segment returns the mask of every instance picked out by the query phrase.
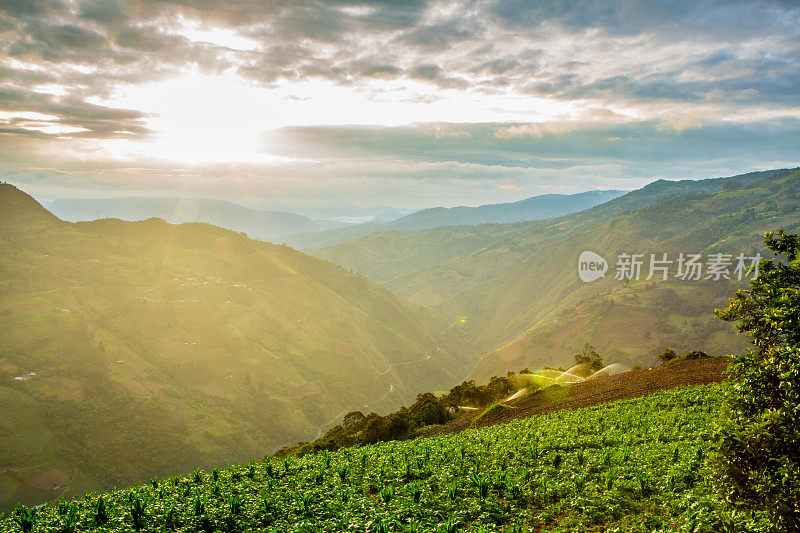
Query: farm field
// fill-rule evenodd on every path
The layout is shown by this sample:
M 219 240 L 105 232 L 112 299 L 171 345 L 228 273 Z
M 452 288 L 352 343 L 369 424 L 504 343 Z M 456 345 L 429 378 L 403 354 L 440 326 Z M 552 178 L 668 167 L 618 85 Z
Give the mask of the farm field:
M 34 531 L 61 531 L 70 525 L 74 531 L 160 531 L 164 530 L 189 531 L 506 531 L 719 531 L 707 461 L 714 421 L 723 403 L 726 384 L 711 384 L 662 391 L 645 397 L 572 410 L 562 410 L 509 423 L 428 438 L 392 442 L 281 459 L 272 458 L 208 472 L 199 470 L 186 477 L 174 477 L 103 494 L 91 494 L 40 511 Z M 20 530 L 9 519 L 0 520 L 0 532 Z

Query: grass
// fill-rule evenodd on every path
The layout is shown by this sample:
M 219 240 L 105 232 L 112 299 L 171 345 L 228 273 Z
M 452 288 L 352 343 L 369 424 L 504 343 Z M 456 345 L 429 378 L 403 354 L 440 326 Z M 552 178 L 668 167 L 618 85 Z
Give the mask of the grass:
M 92 494 L 39 511 L 35 531 L 54 532 L 63 530 L 70 508 L 76 517 L 74 531 L 96 530 L 96 507 L 101 497 L 109 515 L 101 530 L 110 532 L 145 531 L 270 531 L 293 532 L 328 531 L 515 531 L 580 532 L 605 531 L 648 532 L 684 531 L 711 532 L 717 527 L 713 480 L 706 464 L 714 424 L 725 394 L 722 384 L 663 391 L 646 397 L 514 421 L 506 424 L 424 439 L 391 442 L 295 458 L 273 459 L 159 480 L 100 495 Z M 1 532 L 19 531 L 9 517 L 0 521 Z

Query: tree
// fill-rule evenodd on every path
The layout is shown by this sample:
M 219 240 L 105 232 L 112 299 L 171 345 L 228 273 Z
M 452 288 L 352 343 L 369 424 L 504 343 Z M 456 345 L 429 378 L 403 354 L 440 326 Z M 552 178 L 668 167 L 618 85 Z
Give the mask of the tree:
M 430 393 L 423 393 L 418 395 L 416 401 L 409 410 L 411 415 L 416 422 L 420 426 L 439 424 L 445 423 L 448 419 L 448 413 L 438 400 L 434 394 Z
M 738 291 L 727 309 L 714 311 L 720 319 L 731 321 L 738 320 L 738 330 L 751 335 L 754 348 L 733 358 L 729 371 L 735 383 L 729 402 L 728 411 L 720 423 L 715 464 L 720 477 L 722 494 L 730 504 L 743 509 L 761 511 L 770 518 L 774 531 L 800 531 L 800 391 L 800 236 L 779 231 L 765 234 L 765 245 L 779 256 L 759 263 L 759 276 L 751 282 L 750 289 Z
M 665 349 L 658 357 L 662 364 L 666 364 L 677 356 L 676 352 L 670 349 Z
M 596 351 L 592 345 L 586 343 L 581 352 L 575 355 L 575 360 L 576 364 L 588 364 L 591 372 L 595 372 L 603 368 L 604 366 L 601 356 Z
M 361 427 L 366 419 L 365 415 L 359 411 L 353 411 L 348 413 L 344 416 L 342 425 L 348 428 L 356 428 Z

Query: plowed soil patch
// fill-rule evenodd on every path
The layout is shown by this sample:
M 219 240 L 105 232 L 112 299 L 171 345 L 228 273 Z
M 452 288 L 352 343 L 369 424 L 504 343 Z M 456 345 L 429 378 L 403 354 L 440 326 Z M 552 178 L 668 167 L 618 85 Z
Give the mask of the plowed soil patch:
M 459 432 L 470 427 L 481 427 L 503 423 L 519 418 L 526 418 L 563 409 L 573 409 L 605 403 L 618 400 L 642 397 L 658 391 L 685 386 L 701 385 L 722 382 L 730 360 L 724 356 L 677 362 L 664 366 L 631 371 L 615 375 L 592 379 L 565 387 L 554 387 L 508 403 L 513 409 L 495 409 L 481 416 L 481 412 L 467 412 L 443 425 L 426 431 L 422 436 L 433 436 L 438 434 Z

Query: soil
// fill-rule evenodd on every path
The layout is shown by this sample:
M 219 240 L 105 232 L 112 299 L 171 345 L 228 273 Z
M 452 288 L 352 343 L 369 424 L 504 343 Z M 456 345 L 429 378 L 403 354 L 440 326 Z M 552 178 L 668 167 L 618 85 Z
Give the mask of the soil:
M 54 469 L 43 472 L 41 472 L 32 476 L 25 480 L 28 485 L 47 491 L 53 490 L 56 486 L 61 487 L 65 486 L 69 481 L 69 477 L 63 472 L 57 469 Z
M 427 429 L 421 436 L 432 436 L 440 434 L 458 432 L 471 427 L 482 427 L 508 422 L 514 419 L 523 418 L 544 414 L 562 409 L 575 409 L 620 400 L 645 396 L 658 391 L 679 387 L 719 383 L 727 377 L 726 371 L 730 361 L 727 357 L 709 357 L 700 359 L 680 361 L 668 365 L 639 370 L 634 370 L 614 375 L 591 379 L 567 386 L 555 386 L 507 403 L 511 408 L 496 408 L 486 412 L 467 412 L 441 426 Z

